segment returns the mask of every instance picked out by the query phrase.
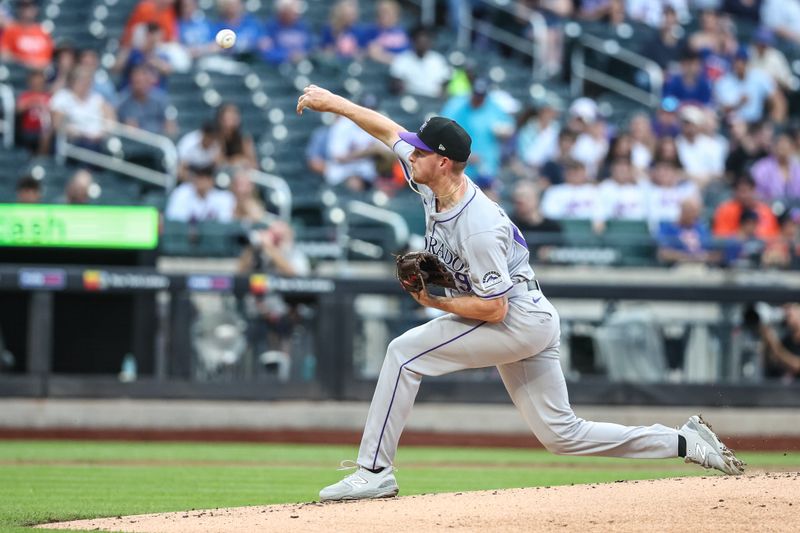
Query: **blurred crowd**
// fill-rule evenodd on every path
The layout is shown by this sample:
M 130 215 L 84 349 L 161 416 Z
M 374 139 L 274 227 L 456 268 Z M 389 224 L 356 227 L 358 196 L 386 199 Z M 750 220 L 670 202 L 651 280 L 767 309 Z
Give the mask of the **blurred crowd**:
M 796 268 L 798 264 L 797 226 L 800 216 L 800 144 L 798 82 L 793 66 L 800 58 L 800 0 L 526 0 L 513 3 L 513 15 L 495 11 L 475 0 L 448 0 L 440 3 L 448 15 L 441 28 L 411 27 L 403 23 L 406 6 L 390 0 L 376 2 L 374 20 L 362 21 L 357 0 L 331 2 L 326 25 L 316 28 L 304 19 L 306 4 L 297 0 L 276 0 L 269 20 L 256 19 L 239 0 L 217 0 L 214 12 L 199 9 L 196 0 L 141 0 L 130 15 L 112 62 L 101 61 L 97 51 L 54 42 L 39 22 L 39 7 L 35 0 L 20 0 L 0 6 L 0 58 L 29 67 L 27 86 L 17 97 L 18 141 L 36 155 L 52 154 L 54 130 L 63 128 L 75 145 L 103 152 L 106 118 L 172 138 L 178 146 L 180 183 L 168 199 L 165 218 L 178 221 L 261 221 L 269 214 L 247 171 L 260 168 L 256 148 L 259 132 L 244 130 L 238 106 L 224 102 L 200 129 L 183 132 L 168 99 L 170 73 L 187 71 L 195 61 L 217 56 L 243 62 L 348 64 L 353 61 L 383 65 L 387 72 L 386 94 L 361 94 L 360 103 L 381 110 L 386 100 L 411 96 L 464 125 L 474 141 L 467 174 L 507 209 L 526 233 L 560 234 L 564 221 L 587 220 L 594 235 L 602 236 L 614 220 L 641 222 L 658 245 L 658 260 L 666 264 L 688 263 Z M 454 66 L 435 44 L 438 32 L 453 30 L 464 13 L 533 40 L 528 19 L 532 10 L 542 15 L 547 25 L 548 52 L 539 66 L 558 87 L 569 75 L 563 48 L 564 25 L 570 20 L 651 29 L 639 50 L 663 69 L 663 99 L 657 109 L 642 110 L 622 120 L 610 118 L 596 99 L 545 91 L 537 99 L 517 100 L 489 73 L 491 66 L 470 59 Z M 321 183 L 346 192 L 383 191 L 389 195 L 401 194 L 405 180 L 390 154 L 346 119 L 331 117 L 313 133 L 306 148 L 307 172 L 318 175 Z M 228 27 L 238 33 L 235 47 L 223 51 L 213 42 L 217 30 Z M 35 198 L 35 180 L 25 176 L 18 182 L 19 200 Z M 222 168 L 229 177 L 223 190 L 213 179 Z M 755 28 L 748 40 L 738 35 L 738 26 Z M 476 33 L 473 47 L 492 46 Z M 74 187 L 92 189 L 84 175 Z

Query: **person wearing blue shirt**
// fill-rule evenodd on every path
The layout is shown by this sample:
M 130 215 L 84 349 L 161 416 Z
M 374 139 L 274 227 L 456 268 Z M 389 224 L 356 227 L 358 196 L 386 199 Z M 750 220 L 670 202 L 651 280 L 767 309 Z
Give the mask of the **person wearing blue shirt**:
M 514 125 L 513 119 L 489 95 L 489 81 L 479 77 L 472 83 L 472 95 L 452 97 L 445 105 L 441 113 L 445 117 L 455 120 L 465 129 L 472 139 L 472 154 L 465 172 L 482 188 L 490 188 L 499 171 L 501 160 L 501 139 L 506 138 L 513 133 Z
M 198 57 L 216 51 L 215 36 L 211 22 L 205 16 L 202 10 L 198 9 L 196 0 L 182 0 L 179 2 L 180 12 L 178 23 L 178 33 L 180 42 L 187 47 L 193 57 Z
M 668 79 L 663 88 L 663 97 L 673 97 L 679 100 L 681 104 L 692 103 L 699 104 L 704 106 L 710 104 L 712 99 L 712 88 L 711 83 L 704 73 L 700 55 L 688 48 L 682 56 L 680 62 L 680 73 L 674 75 Z
M 699 198 L 691 196 L 682 202 L 680 214 L 677 221 L 663 221 L 658 230 L 658 258 L 661 262 L 669 264 L 694 263 L 715 263 L 719 261 L 720 256 L 719 252 L 712 249 L 712 237 L 709 228 L 700 218 L 702 207 Z
M 241 0 L 219 0 L 218 9 L 220 20 L 213 29 L 214 34 L 223 29 L 232 29 L 236 34 L 236 41 L 234 46 L 230 50 L 231 53 L 238 55 L 248 54 L 256 51 L 262 34 L 262 26 L 256 19 L 245 13 L 242 5 Z
M 289 62 L 295 63 L 307 57 L 311 49 L 312 35 L 306 23 L 300 19 L 300 12 L 297 0 L 277 0 L 275 3 L 276 17 L 267 21 L 264 28 L 264 34 L 259 45 L 263 59 L 269 63 L 278 64 Z
M 360 57 L 367 44 L 365 29 L 358 22 L 359 16 L 358 3 L 352 0 L 341 0 L 333 6 L 330 23 L 322 29 L 320 46 L 325 52 L 341 59 L 354 59 Z
M 371 59 L 386 64 L 390 64 L 395 56 L 411 48 L 408 32 L 399 24 L 400 6 L 393 0 L 381 0 L 376 8 L 377 23 L 366 30 L 366 39 L 368 43 L 368 52 Z

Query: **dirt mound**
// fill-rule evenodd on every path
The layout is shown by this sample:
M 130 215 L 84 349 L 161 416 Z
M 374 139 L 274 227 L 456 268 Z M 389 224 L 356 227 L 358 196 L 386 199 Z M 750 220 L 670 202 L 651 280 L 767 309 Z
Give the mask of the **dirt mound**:
M 370 531 L 375 532 L 421 532 L 433 530 L 496 532 L 531 531 L 588 532 L 676 531 L 731 532 L 797 531 L 800 508 L 800 473 L 781 472 L 737 477 L 716 476 L 585 485 L 412 496 L 386 500 L 325 504 L 313 503 L 220 509 L 80 521 L 40 526 L 47 528 L 159 533 L 279 531 L 288 532 Z

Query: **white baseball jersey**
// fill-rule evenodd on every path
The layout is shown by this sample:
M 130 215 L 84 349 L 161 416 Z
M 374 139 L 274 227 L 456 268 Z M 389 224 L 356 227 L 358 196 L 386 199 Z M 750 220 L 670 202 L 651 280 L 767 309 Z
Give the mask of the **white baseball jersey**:
M 509 291 L 514 284 L 534 279 L 534 272 L 529 263 L 528 247 L 521 233 L 498 204 L 491 200 L 472 182 L 468 181 L 467 191 L 457 205 L 443 212 L 436 212 L 434 193 L 426 186 L 418 185 L 423 198 L 426 226 L 425 251 L 437 255 L 453 274 L 458 288 L 450 291 L 450 295 L 472 294 L 485 299 L 500 297 Z M 410 179 L 411 167 L 408 157 L 414 150 L 413 146 L 400 139 L 393 148 L 400 160 L 407 178 Z

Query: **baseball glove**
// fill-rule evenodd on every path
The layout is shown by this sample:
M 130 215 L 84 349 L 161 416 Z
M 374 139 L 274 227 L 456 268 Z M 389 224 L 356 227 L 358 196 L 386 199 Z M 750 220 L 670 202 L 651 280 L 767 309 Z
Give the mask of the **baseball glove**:
M 426 285 L 431 284 L 452 289 L 456 288 L 455 279 L 436 255 L 425 252 L 410 252 L 396 258 L 397 276 L 404 290 L 410 293 L 416 293 L 424 289 Z

